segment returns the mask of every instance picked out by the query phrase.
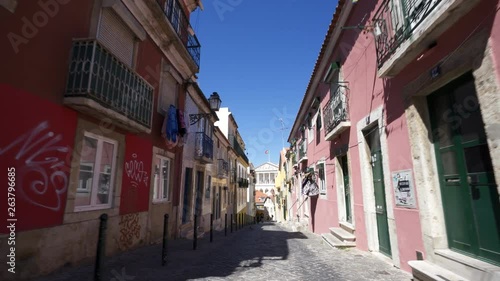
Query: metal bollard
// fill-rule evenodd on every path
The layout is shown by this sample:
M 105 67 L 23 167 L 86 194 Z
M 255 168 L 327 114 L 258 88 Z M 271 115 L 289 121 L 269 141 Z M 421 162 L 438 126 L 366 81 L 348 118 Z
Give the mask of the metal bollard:
M 226 237 L 227 235 L 227 213 L 225 214 L 224 225 L 224 233 Z
M 197 246 L 197 215 L 194 215 L 194 221 L 193 238 L 193 250 L 196 250 Z
M 105 255 L 105 246 L 106 234 L 108 215 L 103 213 L 100 217 L 100 223 L 98 237 L 97 248 L 95 265 L 94 274 L 94 281 L 101 281 L 101 273 L 103 266 L 103 262 Z
M 170 215 L 166 214 L 164 216 L 164 221 L 163 238 L 162 257 L 162 266 L 164 266 L 166 264 L 167 260 L 167 252 L 168 234 L 168 222 L 169 216 Z
M 230 219 L 231 219 L 230 222 L 230 233 L 234 232 L 233 231 L 233 214 L 231 214 Z
M 210 217 L 210 242 L 214 241 L 213 240 L 213 214 L 211 214 Z

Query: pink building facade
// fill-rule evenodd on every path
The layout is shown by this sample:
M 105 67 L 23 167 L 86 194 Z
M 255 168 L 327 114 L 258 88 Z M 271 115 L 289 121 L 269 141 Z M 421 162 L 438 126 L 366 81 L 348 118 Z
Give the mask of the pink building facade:
M 496 280 L 500 273 L 500 209 L 499 205 L 500 157 L 499 141 L 500 123 L 499 65 L 500 61 L 500 39 L 499 4 L 497 0 L 469 1 L 378 1 L 339 1 L 290 135 L 291 151 L 288 158 L 294 168 L 289 176 L 292 184 L 291 220 L 322 236 L 331 245 L 337 247 L 353 247 L 372 252 L 422 280 L 438 280 L 436 275 L 473 280 Z M 301 194 L 303 176 L 313 170 L 320 195 L 311 197 Z

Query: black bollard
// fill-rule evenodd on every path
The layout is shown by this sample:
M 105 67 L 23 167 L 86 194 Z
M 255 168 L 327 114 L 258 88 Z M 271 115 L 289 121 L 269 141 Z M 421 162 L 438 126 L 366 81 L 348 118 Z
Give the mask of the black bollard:
M 234 232 L 233 231 L 233 214 L 231 214 L 231 215 L 230 219 L 231 217 L 230 224 L 230 233 Z
M 100 223 L 98 237 L 97 248 L 95 265 L 94 276 L 94 281 L 102 281 L 101 277 L 103 266 L 103 262 L 105 255 L 105 246 L 106 234 L 108 215 L 103 213 L 100 217 Z
M 194 221 L 193 238 L 193 250 L 196 250 L 197 246 L 197 215 L 194 215 Z
M 224 233 L 226 237 L 227 235 L 227 213 L 225 214 L 224 227 Z
M 214 241 L 213 240 L 213 214 L 211 214 L 210 217 L 210 242 Z
M 166 214 L 164 216 L 164 225 L 163 234 L 162 261 L 162 266 L 164 266 L 166 264 L 167 260 L 167 252 L 168 234 L 168 222 L 169 216 L 170 215 Z

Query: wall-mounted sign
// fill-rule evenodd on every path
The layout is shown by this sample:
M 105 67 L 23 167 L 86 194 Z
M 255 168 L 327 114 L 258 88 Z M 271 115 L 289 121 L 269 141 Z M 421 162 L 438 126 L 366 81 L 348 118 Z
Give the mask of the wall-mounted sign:
M 410 208 L 416 208 L 416 202 L 412 176 L 412 170 L 403 170 L 401 171 L 396 171 L 392 173 L 392 179 L 395 195 L 396 206 Z

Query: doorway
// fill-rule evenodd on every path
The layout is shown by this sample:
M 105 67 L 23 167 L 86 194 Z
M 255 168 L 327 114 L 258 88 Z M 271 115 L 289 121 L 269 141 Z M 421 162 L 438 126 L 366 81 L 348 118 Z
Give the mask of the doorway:
M 204 181 L 204 172 L 200 171 L 197 171 L 196 176 L 196 193 L 195 212 L 196 216 L 197 214 L 198 219 L 200 219 L 202 212 L 203 189 Z
M 348 222 L 352 224 L 352 219 L 351 198 L 351 193 L 349 177 L 348 164 L 347 155 L 343 155 L 339 157 L 339 161 L 342 171 L 342 178 L 344 190 L 344 200 L 345 206 L 344 204 L 345 211 L 346 217 L 345 215 L 346 222 Z
M 390 257 L 392 256 L 391 249 L 389 229 L 387 213 L 384 178 L 383 170 L 382 155 L 380 140 L 379 126 L 377 123 L 372 127 L 364 134 L 367 142 L 370 154 L 370 162 L 372 173 L 372 177 L 375 199 L 375 208 L 377 227 L 379 246 L 379 251 L 384 254 Z
M 472 73 L 467 73 L 427 97 L 432 129 L 432 139 L 435 149 L 441 192 L 449 248 L 457 252 L 495 264 L 500 265 L 500 207 L 497 186 L 493 172 L 493 167 L 487 141 Z

